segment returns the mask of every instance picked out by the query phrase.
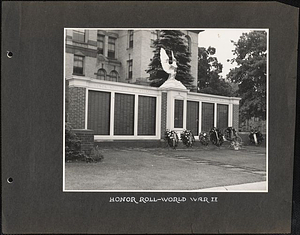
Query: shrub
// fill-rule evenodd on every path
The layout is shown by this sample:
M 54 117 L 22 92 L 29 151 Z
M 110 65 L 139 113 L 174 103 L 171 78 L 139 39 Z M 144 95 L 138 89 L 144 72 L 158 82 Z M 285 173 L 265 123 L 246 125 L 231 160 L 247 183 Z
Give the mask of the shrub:
M 101 160 L 105 158 L 104 157 L 100 150 L 99 149 L 97 145 L 96 147 L 94 147 L 91 151 L 90 155 L 86 157 L 86 162 L 98 162 L 103 161 Z
M 71 126 L 69 123 L 65 123 L 65 160 L 67 161 L 74 160 L 78 161 L 79 160 L 85 160 L 86 156 L 87 157 L 85 153 L 82 151 L 81 150 L 81 141 L 77 136 L 72 130 Z

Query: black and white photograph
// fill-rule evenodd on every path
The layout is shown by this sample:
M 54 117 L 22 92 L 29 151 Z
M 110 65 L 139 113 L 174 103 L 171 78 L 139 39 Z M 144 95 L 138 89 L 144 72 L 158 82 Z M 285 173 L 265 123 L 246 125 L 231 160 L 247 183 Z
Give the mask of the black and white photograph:
M 299 8 L 278 2 L 250 1 L 55 1 L 4 1 L 2 5 L 1 114 L 2 234 L 268 234 L 299 234 L 299 126 L 299 58 Z
M 64 28 L 64 131 L 63 192 L 184 192 L 268 192 L 268 58 L 269 30 L 265 28 L 252 29 L 244 28 Z

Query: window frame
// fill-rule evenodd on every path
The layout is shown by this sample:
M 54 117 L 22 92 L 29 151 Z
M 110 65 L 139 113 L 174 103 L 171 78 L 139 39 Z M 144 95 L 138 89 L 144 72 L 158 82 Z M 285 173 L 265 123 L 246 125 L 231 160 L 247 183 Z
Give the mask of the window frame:
M 107 57 L 111 59 L 116 59 L 116 38 L 112 37 L 108 37 L 108 52 Z M 111 50 L 111 45 L 113 48 L 113 50 Z
M 74 54 L 73 65 L 73 74 L 76 75 L 84 76 L 85 75 L 84 72 L 85 72 L 84 69 L 85 65 L 84 67 L 85 56 L 78 55 Z M 81 61 L 82 63 L 82 67 L 75 66 L 75 62 L 77 61 Z M 82 69 L 82 73 L 74 70 L 76 70 L 76 69 L 74 68 L 80 68 Z M 76 56 L 77 58 L 81 58 L 83 60 L 76 60 Z
M 134 36 L 134 31 L 132 30 L 130 30 L 128 31 L 129 35 L 129 48 L 133 48 L 133 42 L 134 38 L 133 40 Z
M 109 75 L 109 80 L 112 81 L 118 82 L 119 73 L 115 70 L 112 70 Z M 111 75 L 113 74 L 117 75 L 114 77 Z M 112 80 L 112 78 L 115 78 L 115 80 Z
M 85 30 L 73 30 L 73 41 L 81 43 L 85 43 L 86 38 L 86 34 Z M 84 40 L 80 39 L 82 37 L 83 34 L 83 39 Z M 81 35 L 82 36 L 81 37 L 79 36 L 77 36 L 77 35 Z M 76 35 L 76 37 L 74 36 Z
M 103 55 L 104 55 L 105 43 L 105 35 L 98 33 L 97 34 L 97 53 Z M 102 43 L 102 48 L 98 45 L 101 43 Z M 100 40 L 100 38 L 102 39 L 104 40 Z
M 127 79 L 132 79 L 133 77 L 133 60 L 131 59 L 126 62 L 128 63 L 127 70 L 128 70 L 127 75 Z
M 102 68 L 97 71 L 97 75 L 96 79 L 101 80 L 106 80 L 107 74 L 106 70 Z M 102 75 L 98 72 L 103 72 L 104 73 L 103 76 L 104 74 L 104 79 L 101 79 L 102 76 L 99 75 Z

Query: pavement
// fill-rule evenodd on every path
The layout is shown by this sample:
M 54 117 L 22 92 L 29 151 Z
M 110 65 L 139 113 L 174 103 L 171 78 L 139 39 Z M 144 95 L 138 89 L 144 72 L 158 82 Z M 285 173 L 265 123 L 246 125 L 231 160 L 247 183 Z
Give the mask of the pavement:
M 205 147 L 201 146 L 191 148 L 181 147 L 175 150 L 170 148 L 110 148 L 102 149 L 102 153 L 104 157 L 103 161 L 98 163 L 73 162 L 65 164 L 65 190 L 78 191 L 171 191 L 208 191 L 253 192 L 265 192 L 267 188 L 266 182 L 267 178 L 266 165 L 266 150 L 264 147 L 250 146 L 246 146 L 237 151 L 230 149 L 225 146 L 219 147 L 211 146 Z
M 252 191 L 259 192 L 263 192 L 267 190 L 267 184 L 266 180 L 261 182 L 248 183 L 244 184 L 230 185 L 226 186 L 209 188 L 201 189 L 199 189 L 199 191 L 212 192 L 217 192 L 215 191 L 222 192 L 245 192 Z

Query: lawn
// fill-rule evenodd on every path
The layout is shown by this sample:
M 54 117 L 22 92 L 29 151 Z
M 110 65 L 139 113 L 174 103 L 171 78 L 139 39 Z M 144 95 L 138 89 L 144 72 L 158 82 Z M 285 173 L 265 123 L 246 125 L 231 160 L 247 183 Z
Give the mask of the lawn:
M 111 149 L 103 149 L 102 151 L 104 158 L 102 162 L 94 163 L 76 162 L 66 163 L 65 172 L 65 189 L 68 190 L 170 190 L 194 190 L 229 185 L 257 182 L 266 180 L 266 161 L 265 148 L 261 147 L 246 147 L 238 152 L 225 147 L 217 148 L 210 146 L 208 147 L 196 147 L 191 149 L 183 148 L 177 150 L 165 148 L 133 148 Z

